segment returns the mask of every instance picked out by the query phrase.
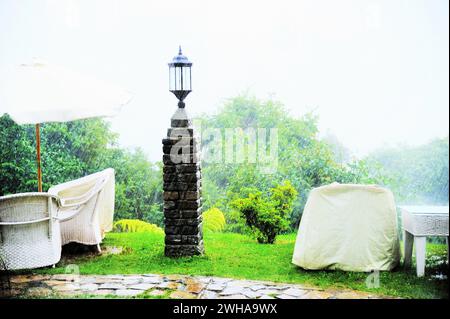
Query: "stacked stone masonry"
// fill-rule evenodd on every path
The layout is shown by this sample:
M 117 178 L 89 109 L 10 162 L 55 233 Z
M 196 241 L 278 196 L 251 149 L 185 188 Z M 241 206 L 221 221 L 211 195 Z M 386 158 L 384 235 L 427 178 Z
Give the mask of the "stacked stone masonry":
M 171 257 L 178 257 L 199 255 L 204 253 L 202 229 L 201 174 L 200 158 L 198 150 L 197 139 L 191 126 L 191 122 L 183 110 L 178 109 L 171 121 L 171 128 L 168 129 L 167 137 L 162 140 L 163 148 L 163 190 L 165 226 L 165 255 Z

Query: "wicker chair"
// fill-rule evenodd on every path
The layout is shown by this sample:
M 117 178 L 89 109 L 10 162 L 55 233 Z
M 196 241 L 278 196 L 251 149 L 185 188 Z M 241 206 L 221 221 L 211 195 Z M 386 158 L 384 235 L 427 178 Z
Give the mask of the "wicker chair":
M 0 256 L 3 261 L 0 265 L 0 269 L 5 270 L 30 269 L 42 267 L 56 264 L 60 260 L 61 252 L 60 224 L 57 215 L 58 197 L 44 193 L 24 193 L 0 197 Z
M 75 242 L 87 245 L 96 245 L 100 252 L 100 245 L 106 233 L 112 229 L 113 222 L 115 191 L 115 173 L 111 167 L 106 170 L 75 180 L 49 188 L 48 193 L 60 198 L 61 202 L 58 213 L 61 219 L 61 235 L 62 245 L 72 242 Z

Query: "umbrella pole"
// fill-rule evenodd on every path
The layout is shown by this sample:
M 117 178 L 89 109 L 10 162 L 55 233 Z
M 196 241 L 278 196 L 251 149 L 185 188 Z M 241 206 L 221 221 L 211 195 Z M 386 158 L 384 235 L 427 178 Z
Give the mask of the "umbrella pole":
M 38 191 L 41 192 L 42 192 L 42 178 L 41 163 L 41 159 L 40 140 L 40 124 L 36 124 L 36 144 L 37 160 L 37 164 L 38 184 Z

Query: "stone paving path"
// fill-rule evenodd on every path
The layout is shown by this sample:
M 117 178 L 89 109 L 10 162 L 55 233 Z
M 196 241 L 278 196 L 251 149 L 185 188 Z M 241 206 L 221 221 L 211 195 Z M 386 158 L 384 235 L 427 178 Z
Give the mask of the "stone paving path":
M 77 295 L 90 295 L 98 297 L 112 296 L 122 298 L 139 297 L 185 299 L 320 299 L 356 299 L 389 298 L 389 297 L 351 290 L 323 289 L 295 284 L 288 284 L 263 281 L 237 280 L 226 278 L 197 276 L 148 274 L 144 275 L 65 275 L 19 275 L 11 278 L 10 289 L 4 289 L 0 291 L 0 296 L 5 297 L 73 297 Z

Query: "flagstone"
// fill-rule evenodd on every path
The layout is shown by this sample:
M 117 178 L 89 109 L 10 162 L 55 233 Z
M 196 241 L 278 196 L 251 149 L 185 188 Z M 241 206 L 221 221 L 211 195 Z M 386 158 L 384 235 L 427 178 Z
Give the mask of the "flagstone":
M 219 292 L 219 294 L 224 296 L 227 295 L 233 295 L 241 293 L 244 289 L 243 287 L 237 286 L 233 287 L 229 287 L 227 286 L 223 291 Z
M 252 289 L 246 289 L 242 291 L 242 294 L 248 298 L 252 298 L 250 299 L 256 298 L 262 295 L 261 294 L 261 293 L 256 292 L 251 290 Z
M 80 285 L 79 289 L 83 291 L 89 292 L 96 291 L 98 289 L 98 285 L 93 283 L 88 284 Z
M 244 295 L 240 294 L 234 294 L 232 295 L 228 295 L 221 298 L 223 299 L 246 299 L 248 298 Z
M 160 277 L 152 276 L 144 276 L 146 277 L 142 278 L 143 283 L 145 283 L 158 284 L 162 282 L 164 280 Z
M 125 286 L 121 284 L 113 283 L 104 283 L 99 286 L 99 289 L 116 290 L 125 289 Z
M 229 278 L 224 278 L 214 277 L 212 280 L 213 283 L 216 284 L 224 284 L 229 282 L 233 280 Z
M 170 298 L 175 299 L 195 299 L 196 297 L 196 296 L 190 293 L 182 291 L 175 291 L 170 294 Z
M 122 281 L 115 279 L 114 280 L 106 277 L 95 276 L 93 282 L 94 283 L 100 284 L 109 283 L 119 283 Z
M 158 287 L 156 288 L 171 289 L 178 289 L 180 285 L 179 283 L 175 282 L 163 282 L 155 287 Z
M 338 299 L 368 299 L 370 295 L 366 293 L 353 291 L 346 291 L 338 293 L 336 295 L 337 300 Z
M 74 281 L 78 279 L 79 279 L 80 275 L 66 274 L 54 274 L 56 275 L 52 275 L 51 278 L 53 280 L 71 281 Z
M 7 294 L 13 297 L 27 295 L 39 297 L 65 295 L 72 295 L 85 293 L 95 295 L 114 295 L 124 297 L 136 296 L 147 291 L 146 294 L 150 296 L 164 296 L 170 291 L 170 298 L 231 299 L 243 299 L 247 298 L 272 299 L 276 298 L 283 299 L 347 299 L 390 298 L 386 296 L 381 296 L 365 292 L 343 289 L 323 289 L 318 287 L 293 284 L 248 280 L 235 280 L 227 278 L 200 276 L 168 275 L 149 274 L 141 275 L 88 275 L 59 274 L 55 275 L 17 275 L 11 277 L 11 289 L 2 292 L 3 297 Z
M 299 297 L 307 293 L 307 291 L 294 288 L 289 288 L 285 290 L 284 289 L 283 294 L 289 295 L 295 297 Z
M 224 285 L 220 284 L 209 284 L 207 287 L 208 290 L 215 291 L 222 291 L 225 287 Z
M 47 280 L 42 282 L 43 283 L 49 286 L 53 286 L 64 285 L 68 282 L 57 280 Z
M 250 287 L 254 284 L 248 281 L 242 281 L 238 280 L 240 281 L 231 281 L 227 283 L 227 287 Z
M 52 287 L 52 289 L 59 292 L 70 291 L 79 290 L 80 286 L 75 284 L 72 284 L 68 283 L 70 284 L 61 285 L 57 285 Z
M 291 288 L 289 287 L 281 286 L 277 286 L 269 285 L 271 286 L 267 286 L 266 289 L 277 290 L 282 290 L 287 288 Z
M 126 280 L 130 279 L 131 281 L 131 279 L 136 280 L 141 280 L 143 276 L 139 275 L 125 275 L 123 278 Z
M 136 296 L 143 292 L 139 290 L 127 289 L 119 289 L 121 290 L 116 290 L 115 294 L 118 296 Z
M 78 282 L 81 284 L 92 284 L 96 282 L 97 278 L 94 276 L 82 276 L 80 277 Z
M 113 279 L 121 280 L 125 278 L 125 276 L 123 275 L 105 275 L 106 278 Z
M 197 280 L 205 284 L 209 284 L 212 280 L 212 278 L 211 277 L 207 277 L 199 276 L 198 275 Z
M 179 275 L 166 275 L 166 278 L 171 281 L 178 281 L 182 280 L 182 277 Z
M 324 289 L 317 287 L 304 285 L 300 285 L 296 284 L 294 285 L 286 285 L 286 288 L 290 288 L 291 287 L 296 288 L 302 290 L 309 290 L 307 291 L 316 290 L 321 291 Z
M 29 276 L 28 276 L 18 275 L 20 276 L 15 276 L 10 279 L 11 284 L 12 283 L 16 283 L 20 284 L 23 283 L 27 283 L 34 280 Z
M 253 286 L 248 287 L 254 291 L 256 291 L 261 289 L 265 289 L 268 287 L 265 285 L 251 285 Z
M 148 290 L 156 286 L 154 284 L 142 283 L 141 284 L 137 284 L 128 286 L 129 289 L 138 290 L 144 290 L 142 291 Z
M 205 290 L 200 294 L 199 298 L 202 299 L 218 299 L 218 294 L 215 292 L 207 290 Z
M 29 277 L 30 281 L 38 281 L 49 280 L 53 277 L 50 275 L 32 275 L 30 276 Z
M 205 285 L 202 283 L 191 280 L 187 282 L 186 289 L 187 292 L 198 294 L 199 293 L 202 291 Z
M 178 285 L 175 289 L 182 291 L 186 291 L 186 285 L 184 285 L 180 283 L 173 283 L 177 285 Z
M 335 296 L 334 295 L 334 294 L 330 292 L 322 291 L 311 291 L 307 293 L 301 296 L 300 295 L 300 299 L 329 299 Z
M 143 280 L 140 278 L 126 278 L 121 282 L 125 285 L 134 285 L 138 284 Z
M 297 298 L 291 295 L 283 294 L 279 294 L 281 295 L 277 295 L 276 298 L 281 299 L 295 299 Z
M 148 295 L 155 296 L 161 296 L 165 294 L 165 291 L 157 289 L 153 290 L 148 293 Z

